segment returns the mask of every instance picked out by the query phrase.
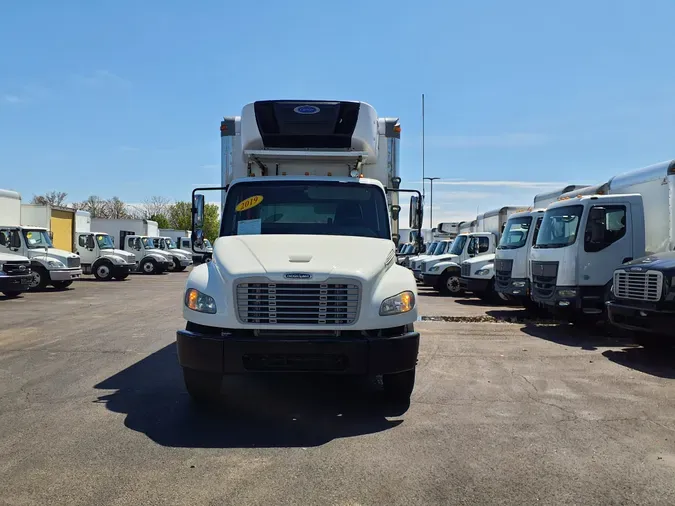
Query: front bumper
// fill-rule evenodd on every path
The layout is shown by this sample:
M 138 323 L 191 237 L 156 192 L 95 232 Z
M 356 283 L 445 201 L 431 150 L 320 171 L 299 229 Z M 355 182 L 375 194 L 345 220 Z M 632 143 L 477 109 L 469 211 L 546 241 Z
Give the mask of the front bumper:
M 478 293 L 487 292 L 491 279 L 481 279 L 461 277 L 460 280 L 460 285 L 463 290 L 474 293 Z
M 245 331 L 224 331 L 220 334 L 178 330 L 177 335 L 178 360 L 181 366 L 192 369 L 223 374 L 255 372 L 319 372 L 356 375 L 397 373 L 413 369 L 416 365 L 419 346 L 419 333 L 414 331 L 388 337 L 369 337 L 353 332 L 347 336 L 325 337 L 312 336 L 289 337 L 256 337 Z
M 439 274 L 430 274 L 424 273 L 423 276 L 423 284 L 426 286 L 432 287 L 436 287 L 438 284 L 441 277 L 441 275 Z
M 78 279 L 82 276 L 82 270 L 78 268 L 78 269 L 49 270 L 49 276 L 52 281 L 70 281 Z
M 660 310 L 648 308 L 640 308 L 624 304 L 615 301 L 611 301 L 606 304 L 609 319 L 613 325 L 627 330 L 640 331 L 666 336 L 673 337 L 673 329 L 675 325 L 675 310 Z
M 0 292 L 9 291 L 27 291 L 30 283 L 32 279 L 32 274 L 10 275 L 12 276 L 0 274 Z
M 182 267 L 186 267 L 192 264 L 193 263 L 191 259 L 182 259 L 184 260 L 180 260 L 180 264 Z
M 419 269 L 415 269 L 412 271 L 414 276 L 417 281 L 422 281 L 423 279 L 423 274 L 421 270 Z
M 581 293 L 581 288 L 578 286 L 556 286 L 551 296 L 545 297 L 539 296 L 536 290 L 531 290 L 531 297 L 533 301 L 539 304 L 553 309 L 554 308 L 558 311 L 580 311 L 583 307 Z M 567 297 L 560 294 L 560 290 L 568 290 L 573 291 L 577 294 L 575 296 Z
M 501 285 L 496 282 L 495 285 L 495 291 L 508 295 L 516 297 L 525 297 L 529 296 L 530 290 L 530 283 L 528 278 L 520 279 L 515 279 L 510 279 L 507 285 Z
M 136 268 L 136 265 L 132 263 L 133 264 L 117 264 L 113 265 L 112 270 L 113 277 L 114 276 L 119 275 L 123 275 L 128 274 Z

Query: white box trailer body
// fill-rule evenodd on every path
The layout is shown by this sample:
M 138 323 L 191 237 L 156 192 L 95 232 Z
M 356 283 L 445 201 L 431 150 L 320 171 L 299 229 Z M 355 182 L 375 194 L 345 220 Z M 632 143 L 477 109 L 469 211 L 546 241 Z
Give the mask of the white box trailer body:
M 91 232 L 91 213 L 87 211 L 81 210 L 77 210 L 75 213 L 75 232 Z
M 285 363 L 287 370 L 306 371 L 308 366 L 319 371 L 346 374 L 382 374 L 385 390 L 408 399 L 413 386 L 419 336 L 411 327 L 417 319 L 416 287 L 412 272 L 396 264 L 395 245 L 398 241 L 398 205 L 399 165 L 400 128 L 397 118 L 380 118 L 373 107 L 363 102 L 266 100 L 247 104 L 239 117 L 226 117 L 221 123 L 223 191 L 220 237 L 214 243 L 213 262 L 194 267 L 187 280 L 184 313 L 188 328 L 177 332 L 178 354 L 188 390 L 195 398 L 208 397 L 219 389 L 221 374 L 273 370 Z M 224 339 L 215 343 L 220 351 L 203 348 L 214 344 L 203 328 L 228 329 Z M 246 335 L 256 335 L 248 350 L 236 343 Z M 366 348 L 357 343 L 370 343 L 369 332 L 381 335 L 378 342 Z M 204 201 L 196 197 L 194 208 L 198 217 Z M 278 341 L 281 335 L 294 335 L 294 342 Z M 419 200 L 415 199 L 415 216 L 421 216 Z M 227 358 L 214 364 L 214 353 Z M 282 361 L 263 359 L 271 354 Z M 311 352 L 315 365 L 306 361 Z
M 634 259 L 671 250 L 673 246 L 673 190 L 675 186 L 675 162 L 669 161 L 615 176 L 598 188 L 596 195 L 564 198 L 547 209 L 537 241 L 531 252 L 532 270 L 532 297 L 538 303 L 569 313 L 571 317 L 601 315 L 609 298 L 615 268 Z
M 534 198 L 533 205 L 533 209 L 545 209 L 549 205 L 557 201 L 558 198 L 563 195 L 572 192 L 578 192 L 578 191 L 589 187 L 589 185 L 568 185 L 562 188 L 538 194 Z
M 116 247 L 123 248 L 124 237 L 131 235 L 153 237 L 159 235 L 159 228 L 156 221 L 143 219 L 113 219 L 91 218 L 91 228 L 96 231 L 105 233 L 111 236 L 114 240 Z
M 32 275 L 29 288 L 42 288 L 51 285 L 58 289 L 65 289 L 71 285 L 73 281 L 81 277 L 80 258 L 68 250 L 55 248 L 51 240 L 49 227 L 42 226 L 49 223 L 44 206 L 32 206 L 37 209 L 34 214 L 29 213 L 27 217 L 32 221 L 42 221 L 37 225 L 22 225 L 22 207 L 20 194 L 7 190 L 0 190 L 0 253 L 19 255 L 30 259 Z

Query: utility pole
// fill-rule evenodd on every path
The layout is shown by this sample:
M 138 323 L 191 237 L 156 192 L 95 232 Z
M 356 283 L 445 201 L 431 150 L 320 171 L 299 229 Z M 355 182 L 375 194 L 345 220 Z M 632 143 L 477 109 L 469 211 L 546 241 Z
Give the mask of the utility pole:
M 425 186 L 424 182 L 426 178 L 425 177 L 425 97 L 422 93 L 422 177 L 423 181 L 422 186 L 423 186 L 422 190 L 422 194 L 423 200 L 425 195 Z
M 430 229 L 434 230 L 433 229 L 433 181 L 438 179 L 442 179 L 439 177 L 424 177 L 423 179 L 423 183 L 424 185 L 424 180 L 429 180 L 430 182 Z

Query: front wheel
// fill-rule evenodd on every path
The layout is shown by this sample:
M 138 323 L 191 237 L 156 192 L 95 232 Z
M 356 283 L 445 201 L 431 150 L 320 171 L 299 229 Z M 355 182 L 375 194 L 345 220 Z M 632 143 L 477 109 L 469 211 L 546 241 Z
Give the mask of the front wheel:
M 112 268 L 111 264 L 106 261 L 98 265 L 94 270 L 94 275 L 97 280 L 103 281 L 107 281 L 112 279 Z
M 153 274 L 157 273 L 157 264 L 155 260 L 153 259 L 147 259 L 142 262 L 141 267 L 141 271 L 145 274 Z
M 220 392 L 222 380 L 222 376 L 215 373 L 199 371 L 183 367 L 183 375 L 186 388 L 193 401 L 199 404 L 207 404 L 212 402 L 218 398 Z
M 50 282 L 50 277 L 48 271 L 44 267 L 36 266 L 32 268 L 32 279 L 29 285 L 29 289 L 44 289 Z
M 174 257 L 172 257 L 170 261 L 169 267 L 169 271 L 174 272 L 179 272 L 181 269 L 180 261 Z
M 409 401 L 411 395 L 414 388 L 415 378 L 415 369 L 393 374 L 386 374 L 382 376 L 384 390 L 387 397 L 392 400 L 399 401 Z
M 52 281 L 52 286 L 58 290 L 64 290 L 70 286 L 71 284 L 72 286 L 73 281 L 54 281 L 53 283 Z
M 439 292 L 443 295 L 458 296 L 462 294 L 463 292 L 460 282 L 460 277 L 457 273 L 445 271 L 441 276 L 439 284 Z

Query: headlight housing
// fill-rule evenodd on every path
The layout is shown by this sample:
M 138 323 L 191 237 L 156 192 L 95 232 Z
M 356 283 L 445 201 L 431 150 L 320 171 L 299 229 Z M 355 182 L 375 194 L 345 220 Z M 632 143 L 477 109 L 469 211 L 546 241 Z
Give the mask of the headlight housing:
M 64 268 L 65 266 L 66 265 L 57 260 L 51 260 L 47 262 L 47 263 L 50 268 Z
M 430 272 L 435 272 L 439 270 L 440 268 L 440 266 L 434 266 L 430 268 Z
M 379 312 L 380 316 L 385 316 L 406 313 L 413 309 L 415 305 L 415 297 L 413 291 L 405 291 L 386 299 L 381 304 L 380 310 Z
M 567 298 L 576 297 L 577 292 L 576 289 L 559 289 L 557 294 L 561 297 Z
M 186 291 L 184 300 L 185 306 L 192 310 L 199 312 L 213 314 L 217 312 L 215 300 L 211 297 L 193 288 L 191 288 Z
M 490 269 L 484 268 L 482 268 L 475 272 L 475 275 L 482 276 L 487 275 L 490 273 Z

